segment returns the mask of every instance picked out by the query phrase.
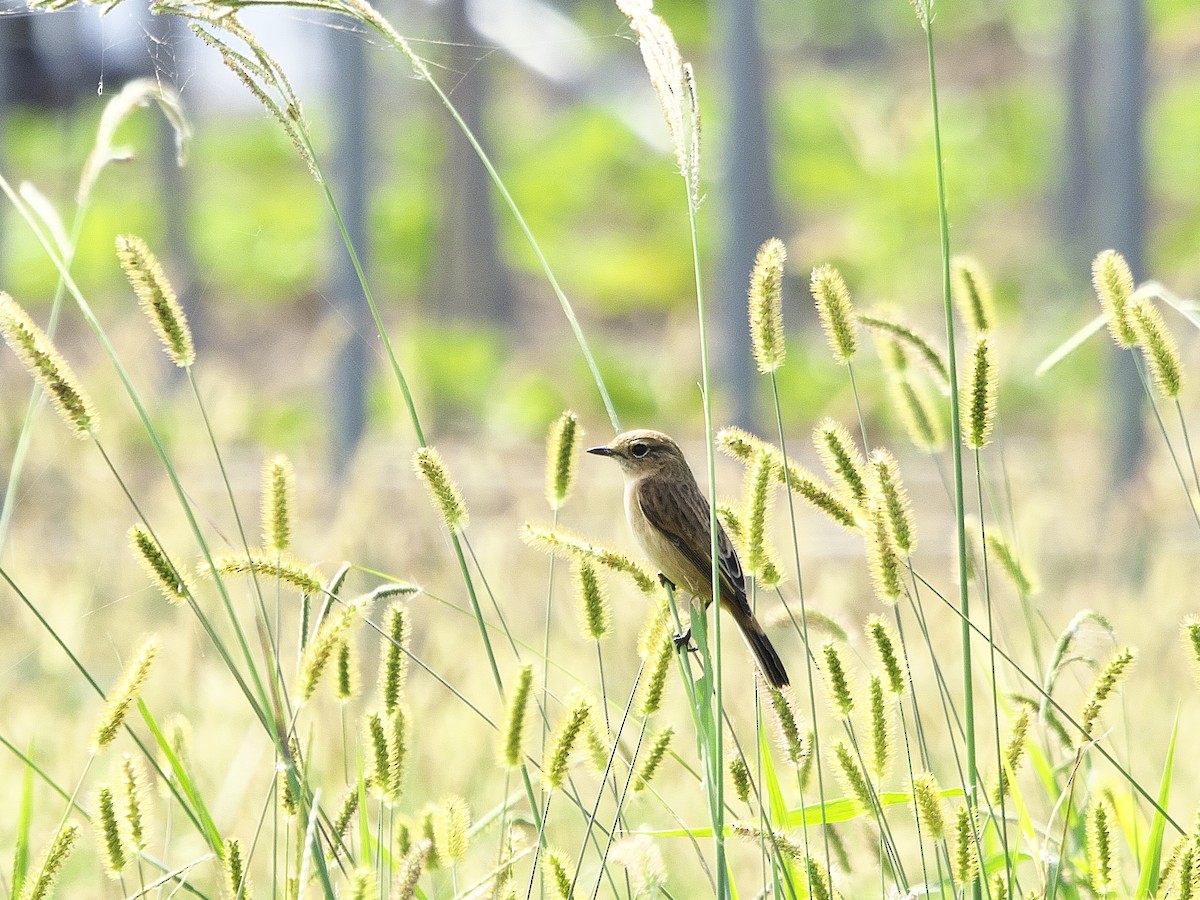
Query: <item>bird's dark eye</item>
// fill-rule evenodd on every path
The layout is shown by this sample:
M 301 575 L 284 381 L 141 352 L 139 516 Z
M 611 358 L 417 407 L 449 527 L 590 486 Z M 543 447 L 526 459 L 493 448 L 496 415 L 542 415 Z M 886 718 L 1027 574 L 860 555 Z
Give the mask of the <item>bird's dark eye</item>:
M 630 451 L 633 457 L 641 459 L 649 453 L 649 448 L 647 444 L 640 442 L 636 442 L 631 445 Z

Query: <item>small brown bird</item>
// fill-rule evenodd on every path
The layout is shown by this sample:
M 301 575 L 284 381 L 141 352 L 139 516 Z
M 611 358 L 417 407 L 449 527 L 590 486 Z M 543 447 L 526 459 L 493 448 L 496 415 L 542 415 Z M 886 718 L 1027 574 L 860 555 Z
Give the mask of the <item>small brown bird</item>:
M 591 448 L 587 452 L 616 459 L 625 476 L 625 505 L 628 522 L 644 552 L 667 580 L 694 597 L 712 599 L 710 508 L 679 446 L 667 435 L 653 430 L 635 430 L 618 435 L 609 445 Z M 790 682 L 780 659 L 749 606 L 744 574 L 735 549 L 718 521 L 719 589 L 721 605 L 733 616 L 769 684 L 779 689 Z

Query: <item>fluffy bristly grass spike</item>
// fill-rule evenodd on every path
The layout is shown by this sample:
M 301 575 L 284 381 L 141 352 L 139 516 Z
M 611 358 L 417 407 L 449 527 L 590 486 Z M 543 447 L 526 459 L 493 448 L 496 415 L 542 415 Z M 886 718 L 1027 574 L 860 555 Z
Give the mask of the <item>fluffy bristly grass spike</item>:
M 313 639 L 307 646 L 301 659 L 298 693 L 302 700 L 307 701 L 313 696 L 323 673 L 338 646 L 344 639 L 351 626 L 357 621 L 365 606 L 365 601 L 359 600 L 345 605 L 337 612 L 329 616 L 319 628 Z
M 749 324 L 753 353 L 760 373 L 767 374 L 776 370 L 783 364 L 786 354 L 781 306 L 783 270 L 786 259 L 786 250 L 783 243 L 777 238 L 771 238 L 760 246 L 751 274 L 749 292 Z
M 241 553 L 213 554 L 213 567 L 219 575 L 250 575 L 255 574 L 273 578 L 290 585 L 305 594 L 319 594 L 322 589 L 322 580 L 317 572 L 293 559 L 251 550 L 251 554 Z M 206 566 L 201 566 L 197 571 L 202 575 L 210 576 L 213 570 Z
M 352 699 L 357 695 L 359 686 L 358 672 L 353 653 L 352 645 L 348 639 L 344 639 L 338 643 L 336 651 L 336 679 L 335 694 L 338 699 L 344 702 Z
M 930 452 L 936 452 L 944 447 L 945 437 L 942 421 L 936 408 L 925 390 L 909 376 L 889 379 L 894 394 L 896 406 L 911 441 L 920 449 Z
M 106 872 L 113 880 L 120 879 L 122 870 L 129 864 L 117 815 L 113 794 L 110 786 L 102 786 L 97 790 L 96 801 L 97 814 L 93 821 Z
M 108 696 L 101 718 L 92 738 L 92 750 L 97 751 L 109 745 L 116 737 L 125 720 L 131 706 L 136 702 L 160 647 L 156 638 L 152 636 L 144 641 L 138 652 L 122 673 L 121 677 Z
M 1088 699 L 1083 708 L 1080 718 L 1080 722 L 1084 735 L 1082 741 L 1094 737 L 1093 729 L 1107 701 L 1112 695 L 1127 674 L 1135 659 L 1135 654 L 1132 648 L 1125 648 L 1106 663 L 1093 686 Z
M 986 538 L 988 550 L 994 560 L 999 562 L 1002 569 L 1011 581 L 1020 595 L 1028 596 L 1038 592 L 1038 581 L 1028 563 L 1017 551 L 1013 544 L 998 533 L 988 532 Z
M 934 347 L 933 342 L 914 327 L 893 315 L 877 312 L 858 314 L 857 321 L 879 335 L 886 335 L 892 339 L 881 346 L 881 353 L 886 354 L 890 368 L 902 371 L 907 368 L 907 359 L 902 348 L 907 347 L 913 349 L 943 387 L 949 388 L 949 371 L 941 352 Z
M 740 754 L 735 752 L 730 755 L 728 762 L 730 777 L 735 796 L 743 803 L 749 803 L 751 794 L 751 777 L 746 761 Z
M 225 885 L 231 900 L 248 900 L 252 897 L 250 880 L 245 865 L 240 843 L 236 838 L 228 838 L 225 843 L 224 848 L 223 865 Z
M 545 488 L 546 498 L 551 508 L 557 510 L 563 507 L 570 495 L 574 480 L 576 447 L 580 433 L 576 414 L 569 410 L 564 412 L 551 426 L 547 436 L 546 453 L 546 483 Z
M 183 604 L 191 593 L 191 587 L 185 574 L 174 565 L 150 532 L 140 524 L 135 524 L 128 532 L 130 543 L 140 563 L 168 602 L 174 604 Z
M 971 333 L 976 335 L 990 331 L 995 320 L 994 304 L 992 288 L 978 263 L 972 258 L 965 256 L 956 256 L 951 260 L 953 297 L 961 319 Z
M 614 571 L 619 572 L 631 578 L 643 593 L 652 594 L 658 592 L 658 583 L 640 566 L 627 556 L 595 544 L 565 528 L 551 528 L 525 523 L 520 532 L 521 541 L 537 550 L 571 560 L 585 558 Z
M 564 784 L 571 760 L 581 734 L 591 714 L 591 705 L 585 698 L 577 697 L 553 734 L 548 746 L 547 759 L 543 771 L 547 784 L 554 789 L 559 789 Z
M 348 900 L 375 900 L 379 895 L 376 877 L 373 869 L 365 866 L 361 866 L 352 872 L 347 896 Z
M 595 567 L 585 559 L 577 559 L 574 568 L 578 591 L 580 624 L 585 639 L 599 641 L 611 634 L 611 609 L 605 588 Z
M 262 532 L 264 546 L 278 553 L 286 552 L 291 545 L 292 525 L 292 511 L 294 507 L 295 483 L 294 469 L 289 459 L 284 454 L 277 454 L 264 461 L 262 472 Z
M 45 333 L 9 294 L 0 290 L 0 333 L 34 379 L 46 393 L 55 409 L 77 438 L 85 438 L 96 429 L 97 421 L 93 404 L 65 359 L 61 356 Z
M 144 312 L 151 322 L 168 356 L 177 367 L 185 368 L 194 364 L 196 356 L 191 333 L 184 312 L 158 259 L 141 238 L 133 235 L 123 235 L 116 238 L 116 252 L 122 268 Z
M 468 511 L 460 490 L 452 480 L 445 465 L 436 449 L 429 447 L 423 447 L 416 450 L 413 457 L 414 469 L 425 483 L 430 495 L 444 522 L 451 531 L 463 531 L 469 523 Z
M 790 688 L 779 689 L 763 683 L 773 715 L 778 746 L 793 764 L 801 764 L 808 754 L 809 747 L 802 738 L 794 698 Z
M 869 813 L 873 808 L 871 789 L 866 775 L 855 760 L 853 752 L 845 741 L 838 740 L 834 745 L 834 756 L 837 763 L 837 770 L 846 790 L 860 805 L 863 811 Z
M 995 801 L 998 805 L 1002 798 L 1007 795 L 1011 786 L 1009 780 L 1010 772 L 1015 775 L 1024 757 L 1027 736 L 1031 713 L 1029 707 L 1023 705 L 1013 723 L 1008 740 L 1005 744 L 1002 756 L 1004 763 L 998 774 L 998 781 L 994 796 Z
M 643 790 L 647 788 L 659 769 L 669 747 L 674 732 L 672 726 L 666 726 L 655 735 L 648 751 L 638 770 L 634 788 L 635 792 Z
M 652 716 L 661 706 L 674 649 L 672 639 L 664 626 L 658 633 L 657 640 L 649 644 L 646 661 L 647 671 L 639 703 L 640 711 L 643 717 Z
M 398 869 L 394 896 L 399 900 L 413 900 L 420 877 L 432 850 L 432 842 L 426 839 L 413 844 L 401 860 Z
M 980 864 L 976 838 L 978 831 L 978 824 L 974 807 L 965 803 L 956 810 L 954 852 L 954 875 L 960 887 L 969 886 L 980 877 Z
M 614 846 L 608 858 L 624 868 L 630 880 L 633 898 L 649 898 L 658 896 L 665 879 L 665 869 L 661 852 L 648 835 L 634 835 L 619 840 Z
M 371 782 L 381 798 L 391 799 L 391 757 L 387 734 L 384 725 L 384 718 L 377 712 L 369 712 L 366 718 L 366 734 L 368 746 L 371 752 L 374 768 Z
M 915 799 L 915 805 L 924 833 L 936 841 L 942 839 L 945 834 L 945 806 L 941 791 L 934 775 L 928 772 L 922 772 L 915 775 L 912 782 L 912 789 Z
M 813 269 L 810 282 L 810 290 L 834 358 L 838 363 L 848 363 L 857 350 L 857 323 L 848 288 L 840 273 L 832 265 L 823 265 Z
M 868 695 L 872 741 L 870 762 L 872 773 L 878 781 L 884 779 L 888 774 L 892 753 L 892 728 L 890 704 L 881 679 L 877 674 L 870 677 Z
M 533 664 L 524 664 L 518 671 L 517 677 L 510 686 L 506 704 L 505 718 L 500 741 L 500 756 L 504 765 L 510 768 L 519 766 L 524 755 L 525 722 L 533 683 Z
M 967 447 L 977 450 L 983 449 L 989 442 L 994 423 L 996 406 L 997 383 L 991 338 L 981 335 L 972 347 L 970 376 L 963 390 L 961 405 L 965 413 L 963 425 L 963 440 Z
M 147 798 L 145 777 L 138 759 L 130 754 L 125 754 L 122 761 L 122 773 L 123 805 L 125 830 L 130 847 L 135 853 L 139 853 L 147 848 L 143 823 Z
M 1130 306 L 1129 314 L 1156 386 L 1163 397 L 1171 399 L 1178 397 L 1183 384 L 1183 368 L 1177 344 L 1157 307 L 1147 298 L 1142 298 Z
M 873 486 L 881 501 L 886 514 L 892 538 L 897 549 L 904 555 L 911 554 L 916 546 L 915 528 L 912 522 L 911 506 L 908 494 L 900 474 L 898 462 L 890 451 L 878 447 L 871 454 L 869 463 L 873 476 Z
M 1115 814 L 1109 802 L 1103 798 L 1097 798 L 1091 805 L 1087 818 L 1087 855 L 1091 884 L 1096 893 L 1102 897 L 1110 896 L 1115 889 L 1115 845 L 1113 828 L 1115 823 Z
M 1182 624 L 1181 635 L 1189 654 L 1189 661 L 1199 684 L 1200 682 L 1200 619 L 1189 618 Z
M 867 529 L 865 535 L 866 551 L 873 585 L 880 600 L 887 605 L 894 605 L 903 593 L 903 567 L 896 548 L 888 512 L 882 498 L 873 498 L 867 509 Z
M 441 801 L 434 814 L 434 823 L 435 843 L 440 858 L 452 864 L 456 863 L 465 856 L 468 848 L 468 837 L 471 821 L 470 809 L 465 799 L 459 796 L 451 796 Z
M 772 486 L 775 463 L 767 452 L 759 452 L 750 471 L 747 486 L 747 519 L 745 540 L 746 554 L 746 567 L 763 586 L 772 587 L 780 581 L 778 569 L 771 557 L 767 544 L 770 528 L 771 501 L 773 496 Z
M 881 617 L 873 614 L 866 623 L 865 630 L 885 675 L 887 690 L 899 698 L 906 692 L 908 684 L 907 673 L 907 663 L 897 652 L 895 642 L 888 627 Z
M 549 848 L 545 854 L 545 864 L 551 880 L 554 896 L 557 900 L 574 900 L 571 890 L 571 875 L 564 852 L 555 848 Z
M 1131 348 L 1137 344 L 1138 337 L 1129 313 L 1129 303 L 1135 289 L 1134 279 L 1125 258 L 1117 251 L 1109 249 L 1100 252 L 1094 259 L 1092 265 L 1092 275 L 1093 285 L 1101 305 L 1105 313 L 1112 338 L 1118 347 Z
M 838 715 L 848 718 L 854 709 L 854 701 L 847 674 L 837 647 L 832 641 L 826 641 L 821 648 L 821 655 L 824 662 L 824 672 L 826 688 L 831 705 Z
M 830 476 L 841 485 L 854 502 L 861 506 L 865 504 L 868 494 L 864 460 L 846 428 L 832 419 L 826 418 L 819 423 L 814 431 L 814 444 Z
M 46 900 L 51 896 L 56 880 L 72 851 L 79 837 L 79 827 L 74 824 L 66 824 L 58 830 L 36 870 L 37 874 L 32 880 L 27 882 L 21 900 Z
M 385 711 L 389 715 L 397 709 L 406 684 L 409 658 L 407 650 L 411 639 L 411 626 L 407 606 L 402 603 L 395 603 L 389 609 L 386 624 L 386 630 L 381 646 L 381 655 L 382 663 L 379 676 L 379 688 Z

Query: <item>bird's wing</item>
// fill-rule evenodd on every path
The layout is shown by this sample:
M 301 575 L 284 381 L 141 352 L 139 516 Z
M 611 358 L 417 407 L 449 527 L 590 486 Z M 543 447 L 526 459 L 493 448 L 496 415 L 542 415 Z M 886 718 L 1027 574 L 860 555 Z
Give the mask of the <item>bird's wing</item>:
M 639 483 L 636 496 L 640 507 L 648 522 L 666 537 L 706 580 L 711 578 L 711 540 L 709 526 L 710 510 L 707 501 L 693 484 L 682 490 L 678 484 L 655 478 L 645 478 Z M 747 598 L 744 574 L 737 554 L 722 525 L 717 521 L 717 542 L 719 577 L 722 599 L 728 604 L 747 615 L 751 613 Z

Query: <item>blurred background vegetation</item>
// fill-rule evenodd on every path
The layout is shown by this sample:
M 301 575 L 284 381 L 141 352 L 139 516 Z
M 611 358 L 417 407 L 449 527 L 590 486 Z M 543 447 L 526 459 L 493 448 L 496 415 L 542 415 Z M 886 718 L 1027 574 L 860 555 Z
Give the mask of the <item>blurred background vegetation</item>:
M 0 163 L 12 181 L 31 180 L 66 212 L 102 106 L 128 76 L 150 74 L 177 87 L 197 129 L 186 167 L 173 172 L 166 126 L 151 112 L 133 119 L 121 135 L 138 157 L 104 179 L 83 231 L 75 272 L 106 316 L 133 313 L 111 249 L 114 233 L 139 232 L 168 259 L 204 345 L 256 380 L 267 373 L 276 409 L 247 422 L 257 442 L 305 445 L 342 470 L 363 426 L 391 431 L 399 410 L 374 335 L 318 189 L 282 134 L 212 57 L 169 19 L 125 3 L 101 19 L 93 9 L 37 14 L 13 9 L 0 18 L 6 77 Z M 1006 370 L 1014 380 L 1004 412 L 1014 419 L 1037 400 L 1028 376 L 1039 357 L 1093 313 L 1086 264 L 1103 245 L 1121 248 L 1139 278 L 1154 276 L 1187 296 L 1200 277 L 1200 126 L 1192 108 L 1200 91 L 1200 9 L 1186 0 L 953 3 L 941 9 L 940 58 L 954 251 L 975 253 L 997 284 L 1005 316 L 1025 326 Z M 940 279 L 924 51 L 906 3 L 667 2 L 658 4 L 699 74 L 706 129 L 703 259 L 718 349 L 718 420 L 754 425 L 762 412 L 750 397 L 743 287 L 755 247 L 777 233 L 791 249 L 791 335 L 815 327 L 805 287 L 809 268 L 830 261 L 842 268 L 860 305 L 891 304 L 938 333 Z M 634 45 L 616 7 L 599 0 L 536 2 L 387 3 L 385 10 L 431 62 L 492 155 L 590 332 L 627 424 L 658 424 L 684 433 L 699 426 L 692 272 L 680 189 Z M 510 215 L 498 206 L 481 166 L 431 97 L 373 37 L 341 30 L 319 15 L 293 11 L 248 18 L 296 80 L 332 179 L 433 427 L 519 439 L 537 435 L 555 412 L 569 406 L 596 420 L 603 413 L 556 302 Z M 4 216 L 0 260 L 5 287 L 37 312 L 53 294 L 55 273 L 26 229 Z M 849 399 L 826 367 L 807 366 L 802 345 L 788 368 L 789 423 L 801 424 Z M 1084 355 L 1055 377 L 1095 380 L 1100 357 Z M 6 411 L 2 429 L 11 436 L 21 423 Z

